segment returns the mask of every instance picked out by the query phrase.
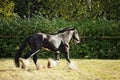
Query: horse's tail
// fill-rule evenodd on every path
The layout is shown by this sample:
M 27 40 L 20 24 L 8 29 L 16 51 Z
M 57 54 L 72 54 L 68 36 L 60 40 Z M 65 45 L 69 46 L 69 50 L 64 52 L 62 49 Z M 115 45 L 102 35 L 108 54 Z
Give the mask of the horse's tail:
M 29 38 L 28 36 L 25 40 L 16 53 L 14 57 L 14 60 L 16 67 L 20 67 L 19 57 L 20 58 L 22 54 L 22 52 L 25 48 L 29 39 Z

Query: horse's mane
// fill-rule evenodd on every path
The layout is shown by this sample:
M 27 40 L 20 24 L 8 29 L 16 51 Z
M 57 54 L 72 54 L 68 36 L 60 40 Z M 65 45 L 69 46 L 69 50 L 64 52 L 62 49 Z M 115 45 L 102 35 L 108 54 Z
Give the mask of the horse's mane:
M 62 33 L 66 31 L 74 30 L 76 28 L 74 27 L 66 27 L 68 28 L 63 28 L 57 31 L 57 33 Z

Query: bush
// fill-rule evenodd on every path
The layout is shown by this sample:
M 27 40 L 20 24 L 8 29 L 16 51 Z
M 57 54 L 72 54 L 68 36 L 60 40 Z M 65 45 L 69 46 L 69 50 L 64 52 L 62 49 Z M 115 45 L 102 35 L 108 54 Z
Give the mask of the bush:
M 82 42 L 80 45 L 76 46 L 75 47 L 71 40 L 70 45 L 71 45 L 70 50 L 70 56 L 73 58 L 108 58 L 115 59 L 120 58 L 120 35 L 120 24 L 116 22 L 112 21 L 108 21 L 101 19 L 80 19 L 72 22 L 64 19 L 56 19 L 50 20 L 45 18 L 41 16 L 36 16 L 36 14 L 33 18 L 29 19 L 22 19 L 18 17 L 13 19 L 14 20 L 6 20 L 0 19 L 0 57 L 13 57 L 15 53 L 24 40 L 25 38 L 25 37 L 38 32 L 41 32 L 49 34 L 53 34 L 58 30 L 61 28 L 66 27 L 72 25 L 76 27 L 78 31 L 80 36 L 84 36 L 84 38 L 81 38 L 81 42 Z M 39 55 L 40 57 L 45 58 L 54 56 L 54 54 L 47 54 L 53 52 L 50 52 L 42 50 Z M 29 49 L 29 47 L 27 47 L 27 49 L 23 52 L 26 53 Z M 107 38 L 105 37 L 103 36 L 107 36 Z M 112 38 L 113 37 L 115 38 Z

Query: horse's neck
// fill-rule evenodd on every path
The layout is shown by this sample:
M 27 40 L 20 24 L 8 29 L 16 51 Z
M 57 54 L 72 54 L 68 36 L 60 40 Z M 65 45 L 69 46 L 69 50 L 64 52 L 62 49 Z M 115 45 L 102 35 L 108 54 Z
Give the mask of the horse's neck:
M 69 43 L 69 42 L 71 39 L 73 35 L 73 31 L 68 31 L 60 34 L 61 36 L 65 41 L 65 42 Z

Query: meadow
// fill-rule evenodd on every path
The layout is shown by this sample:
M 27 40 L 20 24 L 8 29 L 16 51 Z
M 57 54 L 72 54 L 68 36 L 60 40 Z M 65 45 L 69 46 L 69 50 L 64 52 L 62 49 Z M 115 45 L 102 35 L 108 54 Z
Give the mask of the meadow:
M 61 59 L 59 65 L 53 68 L 49 68 L 48 70 L 48 68 L 41 70 L 36 70 L 35 66 L 32 60 L 30 60 L 30 65 L 27 70 L 18 68 L 16 68 L 14 64 L 13 59 L 0 59 L 0 80 L 119 80 L 120 78 L 120 60 L 112 60 L 90 59 L 70 59 L 73 61 L 77 63 L 78 69 L 76 70 L 70 70 L 67 66 L 66 61 L 65 59 Z M 43 65 L 46 65 L 47 67 L 47 59 L 39 59 L 39 63 Z

